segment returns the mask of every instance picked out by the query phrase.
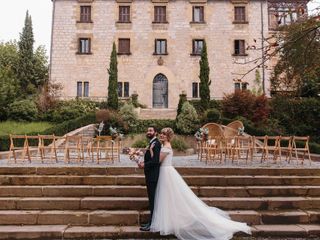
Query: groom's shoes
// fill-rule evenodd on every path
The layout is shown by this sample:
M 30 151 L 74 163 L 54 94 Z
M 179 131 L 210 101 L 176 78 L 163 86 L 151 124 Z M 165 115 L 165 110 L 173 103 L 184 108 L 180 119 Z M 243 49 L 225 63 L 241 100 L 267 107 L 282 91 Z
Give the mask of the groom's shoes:
M 139 226 L 141 227 L 145 227 L 151 224 L 149 223 L 144 223 Z
M 140 228 L 140 231 L 150 231 L 150 227 L 152 225 L 149 223 L 145 224 L 142 224 Z

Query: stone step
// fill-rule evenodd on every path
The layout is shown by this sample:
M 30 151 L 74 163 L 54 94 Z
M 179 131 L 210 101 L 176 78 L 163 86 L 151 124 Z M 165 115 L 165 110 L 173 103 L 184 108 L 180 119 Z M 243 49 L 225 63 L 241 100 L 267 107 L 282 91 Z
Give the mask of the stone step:
M 28 198 L 22 198 L 12 197 L 10 198 L 0 197 L 0 210 L 107 210 L 144 210 L 148 209 L 148 199 L 143 197 L 90 197 L 78 198 L 50 197 Z M 312 209 L 320 209 L 320 198 L 314 197 L 315 198 L 305 197 L 260 197 L 262 198 L 254 197 L 249 198 L 231 197 L 213 197 L 201 198 L 206 204 L 226 210 L 271 210 L 294 209 L 299 209 L 303 210 Z
M 0 186 L 0 197 L 91 197 L 95 196 L 106 197 L 147 197 L 146 187 L 138 185 L 123 186 L 119 185 L 108 185 L 104 186 L 100 185 L 74 185 L 70 186 L 66 185 L 53 185 L 35 186 L 32 185 L 28 186 Z M 282 196 L 286 197 L 291 196 L 314 197 L 320 197 L 320 186 L 310 186 L 306 185 L 302 186 L 288 186 L 282 185 L 284 186 L 199 186 L 191 186 L 191 189 L 200 197 L 271 197 Z
M 104 210 L 92 211 L 43 211 L 31 210 L 27 211 L 23 210 L 4 210 L 0 212 L 0 225 L 62 225 L 66 224 L 71 225 L 81 225 L 85 226 L 90 225 L 96 226 L 107 225 L 114 225 L 123 226 L 138 225 L 141 223 L 147 222 L 149 218 L 149 212 L 145 211 L 108 211 Z M 320 217 L 320 211 L 313 210 L 305 211 L 298 210 L 296 211 L 267 211 L 239 210 L 234 211 L 227 211 L 231 218 L 231 219 L 236 221 L 245 222 L 250 225 L 263 224 L 315 224 L 319 223 Z
M 110 166 L 88 167 L 63 166 L 59 167 L 52 166 L 48 167 L 41 166 L 37 167 L 33 166 L 26 166 L 16 165 L 12 166 L 0 167 L 0 175 L 78 175 L 82 176 L 91 175 L 132 175 L 143 175 L 143 170 L 133 167 L 114 167 Z M 260 175 L 277 176 L 286 176 L 290 175 L 299 176 L 320 176 L 320 168 L 272 168 L 228 167 L 209 167 L 178 167 L 176 168 L 179 173 L 183 175 L 193 175 L 197 176 L 202 175 L 249 175 L 256 176 Z
M 103 176 L 99 175 L 77 176 L 67 176 L 63 175 L 58 177 L 54 175 L 47 175 L 43 176 L 39 175 L 34 176 L 30 175 L 0 175 L 0 185 L 145 185 L 145 179 L 143 175 L 125 175 Z M 187 184 L 198 186 L 269 186 L 274 185 L 278 186 L 285 185 L 301 185 L 320 186 L 320 176 L 265 176 L 261 175 L 257 176 L 243 175 L 244 176 L 230 175 L 203 175 L 199 176 L 183 176 L 183 177 Z
M 0 239 L 144 239 L 169 238 L 173 240 L 174 236 L 160 236 L 159 233 L 145 232 L 139 231 L 139 226 L 79 226 L 57 225 L 43 225 L 39 226 L 27 225 L 23 226 L 13 225 L 7 226 L 0 226 Z M 320 232 L 320 225 L 306 224 L 301 224 L 295 225 L 254 225 L 251 227 L 252 231 L 252 236 L 257 237 L 281 237 L 315 238 L 319 236 Z M 249 235 L 242 233 L 235 234 L 240 240 L 242 237 L 246 237 Z

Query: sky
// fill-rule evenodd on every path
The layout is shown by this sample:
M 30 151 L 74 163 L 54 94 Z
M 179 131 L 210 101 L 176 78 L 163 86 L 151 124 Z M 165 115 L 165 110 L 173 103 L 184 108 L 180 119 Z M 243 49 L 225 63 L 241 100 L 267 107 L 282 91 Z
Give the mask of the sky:
M 26 11 L 28 10 L 31 15 L 33 23 L 33 27 L 35 40 L 35 46 L 44 45 L 47 50 L 48 56 L 50 51 L 51 33 L 52 9 L 52 4 L 51 0 L 0 0 L 2 4 L 0 8 L 0 41 L 19 40 L 19 35 L 23 28 Z M 320 0 L 311 0 L 308 6 L 310 13 L 315 12 L 311 10 L 320 7 Z

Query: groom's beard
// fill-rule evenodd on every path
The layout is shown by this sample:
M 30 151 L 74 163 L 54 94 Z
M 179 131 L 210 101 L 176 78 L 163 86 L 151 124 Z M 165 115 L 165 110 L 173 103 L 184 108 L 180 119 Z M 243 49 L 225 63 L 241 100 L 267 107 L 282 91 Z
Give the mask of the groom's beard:
M 147 138 L 151 140 L 152 139 L 157 135 L 153 134 L 147 134 L 147 136 L 146 134 Z

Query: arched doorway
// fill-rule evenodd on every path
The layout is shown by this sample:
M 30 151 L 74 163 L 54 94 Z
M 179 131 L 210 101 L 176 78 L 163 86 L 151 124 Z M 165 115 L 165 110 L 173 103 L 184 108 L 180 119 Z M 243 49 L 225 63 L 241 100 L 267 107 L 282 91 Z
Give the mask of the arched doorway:
M 153 108 L 168 108 L 168 80 L 165 75 L 161 74 L 157 74 L 153 80 Z

